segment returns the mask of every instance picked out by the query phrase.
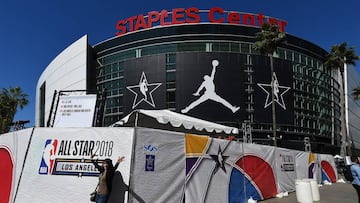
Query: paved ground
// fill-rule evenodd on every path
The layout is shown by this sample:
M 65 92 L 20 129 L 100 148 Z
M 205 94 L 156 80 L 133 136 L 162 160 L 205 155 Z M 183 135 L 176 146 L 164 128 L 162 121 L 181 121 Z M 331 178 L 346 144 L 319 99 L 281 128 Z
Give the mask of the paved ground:
M 358 198 L 355 190 L 351 184 L 347 183 L 334 183 L 336 184 L 328 185 L 324 185 L 319 188 L 320 197 L 320 201 L 313 202 L 315 203 L 356 203 L 358 202 Z M 288 197 L 278 198 L 274 198 L 262 201 L 259 202 L 264 203 L 296 203 L 297 201 L 296 192 L 291 192 Z

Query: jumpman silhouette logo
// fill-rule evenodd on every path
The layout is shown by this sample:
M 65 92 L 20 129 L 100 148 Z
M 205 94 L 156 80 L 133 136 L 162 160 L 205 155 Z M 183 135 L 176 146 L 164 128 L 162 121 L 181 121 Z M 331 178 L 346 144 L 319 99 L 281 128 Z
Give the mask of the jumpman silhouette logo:
M 226 107 L 228 108 L 234 113 L 239 110 L 240 107 L 237 107 L 232 105 L 227 101 L 218 95 L 215 91 L 214 77 L 216 72 L 216 69 L 219 64 L 219 60 L 213 60 L 212 63 L 213 68 L 211 74 L 211 76 L 207 75 L 204 76 L 204 80 L 198 89 L 195 93 L 193 93 L 194 96 L 200 96 L 197 100 L 196 100 L 190 104 L 190 105 L 180 111 L 183 113 L 186 113 L 195 107 L 204 102 L 208 100 L 211 100 L 222 104 Z M 202 96 L 199 95 L 201 94 L 200 93 L 204 88 L 205 90 Z

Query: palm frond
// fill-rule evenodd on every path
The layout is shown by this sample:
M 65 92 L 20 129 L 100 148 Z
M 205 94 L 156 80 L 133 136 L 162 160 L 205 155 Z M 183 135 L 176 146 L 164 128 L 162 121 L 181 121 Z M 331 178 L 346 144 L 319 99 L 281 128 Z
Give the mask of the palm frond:
M 285 33 L 281 32 L 277 26 L 270 24 L 264 24 L 261 29 L 261 32 L 256 33 L 256 36 L 255 49 L 260 51 L 261 54 L 272 54 L 276 51 L 278 46 L 281 44 L 285 43 Z
M 342 73 L 344 70 L 344 64 L 347 64 L 356 65 L 356 64 L 355 60 L 359 59 L 355 52 L 354 48 L 352 47 L 348 47 L 346 42 L 344 42 L 339 45 L 333 45 L 331 48 L 330 52 L 327 56 L 325 61 L 324 66 L 329 69 L 339 69 Z
M 359 100 L 360 98 L 360 85 L 356 87 L 352 90 L 352 95 L 354 99 Z

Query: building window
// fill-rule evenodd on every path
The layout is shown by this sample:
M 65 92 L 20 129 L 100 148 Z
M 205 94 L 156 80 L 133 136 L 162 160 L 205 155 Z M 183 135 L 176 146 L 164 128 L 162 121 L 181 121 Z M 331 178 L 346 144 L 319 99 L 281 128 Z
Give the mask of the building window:
M 284 59 L 286 59 L 285 56 L 286 58 L 285 51 L 286 50 L 279 48 L 277 49 L 278 51 L 279 58 Z
M 206 52 L 212 52 L 212 43 L 206 43 Z
M 168 108 L 176 108 L 176 98 L 175 94 L 176 95 L 175 91 L 167 91 L 166 96 L 167 109 Z
M 246 54 L 250 53 L 250 44 L 246 43 L 241 43 L 241 45 L 240 49 L 241 53 L 245 53 Z
M 139 58 L 143 55 L 141 55 L 142 50 L 140 49 L 136 49 L 136 53 L 135 51 L 136 55 L 136 56 L 134 57 Z
M 206 51 L 207 46 L 206 43 L 196 42 L 190 42 L 186 43 L 181 43 L 177 44 L 177 50 L 178 52 L 193 51 Z
M 217 43 L 213 43 L 212 51 L 225 52 L 229 52 L 230 50 L 230 44 L 226 42 L 215 42 Z
M 233 52 L 240 53 L 240 43 L 235 43 L 231 42 L 230 45 L 230 51 Z
M 166 88 L 169 89 L 175 89 L 176 87 L 176 72 L 174 71 L 168 71 L 166 74 Z

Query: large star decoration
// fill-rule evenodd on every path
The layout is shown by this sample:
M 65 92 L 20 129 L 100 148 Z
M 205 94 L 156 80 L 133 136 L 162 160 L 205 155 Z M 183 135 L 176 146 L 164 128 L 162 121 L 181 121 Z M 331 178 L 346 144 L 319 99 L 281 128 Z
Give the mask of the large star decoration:
M 137 106 L 143 101 L 147 103 L 153 107 L 155 107 L 155 104 L 153 99 L 152 94 L 162 83 L 153 83 L 149 84 L 147 80 L 146 76 L 144 72 L 143 71 L 138 85 L 128 86 L 126 88 L 135 94 L 135 95 L 132 108 L 133 109 Z
M 290 87 L 282 86 L 278 85 L 278 94 L 277 98 L 275 95 L 274 101 L 280 105 L 284 110 L 286 110 L 285 101 L 284 103 L 283 95 L 291 89 Z M 259 83 L 257 84 L 267 95 L 265 103 L 264 108 L 267 108 L 273 102 L 271 98 L 271 83 L 269 84 L 263 84 Z M 274 82 L 275 84 L 279 84 L 275 72 L 274 73 Z
M 215 155 L 210 155 L 212 159 L 216 162 L 216 165 L 214 169 L 213 174 L 215 174 L 218 170 L 220 167 L 226 174 L 225 163 L 226 159 L 230 156 L 223 156 L 223 152 L 220 147 L 219 145 L 218 153 Z

